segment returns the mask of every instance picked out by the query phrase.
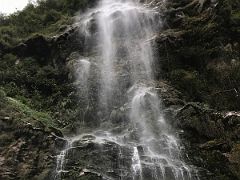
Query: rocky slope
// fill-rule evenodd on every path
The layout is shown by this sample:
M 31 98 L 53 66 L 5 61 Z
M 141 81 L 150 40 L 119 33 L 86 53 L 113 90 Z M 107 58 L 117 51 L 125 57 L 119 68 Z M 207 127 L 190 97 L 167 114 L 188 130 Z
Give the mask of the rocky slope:
M 1 89 L 0 94 L 0 141 L 1 146 L 0 149 L 0 162 L 1 166 L 0 175 L 0 179 L 48 179 L 54 175 L 54 171 L 56 164 L 56 159 L 57 149 L 62 148 L 65 142 L 62 139 L 62 133 L 58 130 L 53 127 L 46 125 L 46 121 L 51 121 L 48 115 L 33 110 L 28 107 L 20 102 L 14 99 L 6 97 L 5 93 Z

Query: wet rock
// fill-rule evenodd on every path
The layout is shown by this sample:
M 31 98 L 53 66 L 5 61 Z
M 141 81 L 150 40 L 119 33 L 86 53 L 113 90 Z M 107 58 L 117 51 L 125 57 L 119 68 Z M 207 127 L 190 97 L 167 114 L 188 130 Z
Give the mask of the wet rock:
M 184 99 L 184 98 L 181 92 L 176 89 L 167 82 L 162 80 L 159 80 L 157 84 L 156 89 L 157 92 L 161 98 L 165 107 L 176 106 L 180 107 L 184 105 L 185 104 Z
M 80 180 L 81 178 L 92 180 L 90 179 L 95 180 L 96 179 L 97 180 L 101 180 L 102 178 L 100 174 L 93 172 L 92 171 L 87 169 L 83 169 L 80 173 L 79 177 L 80 176 L 81 177 Z
M 215 139 L 217 140 L 212 140 L 200 145 L 200 147 L 199 145 L 200 149 L 207 150 L 220 150 L 222 152 L 229 152 L 231 149 L 231 143 L 223 140 Z
M 110 178 L 117 179 L 124 175 L 123 179 L 127 179 L 127 176 L 131 176 L 131 158 L 132 150 L 127 147 L 118 145 L 114 142 L 111 142 L 106 140 L 100 141 L 95 137 L 91 135 L 88 135 L 89 139 L 85 136 L 74 142 L 71 148 L 67 153 L 65 169 L 66 172 L 62 178 L 65 179 L 81 177 L 83 178 L 86 177 L 86 179 L 93 176 L 97 179 L 108 179 Z
M 185 130 L 191 130 L 191 131 L 196 133 L 196 136 L 202 136 L 208 138 L 219 138 L 223 136 L 224 136 L 224 126 L 221 120 L 222 120 L 220 115 L 216 114 L 213 113 L 210 109 L 203 107 L 199 106 L 198 104 L 190 103 L 189 103 L 182 108 L 177 115 L 177 117 L 176 126 L 177 126 Z
M 113 110 L 110 115 L 110 120 L 113 122 L 117 123 L 119 120 L 117 113 L 117 111 L 115 110 Z
M 128 119 L 128 116 L 127 118 L 125 110 L 121 111 L 121 107 L 120 109 L 116 109 L 112 111 L 109 118 L 112 123 L 114 124 L 123 125 L 127 123 Z

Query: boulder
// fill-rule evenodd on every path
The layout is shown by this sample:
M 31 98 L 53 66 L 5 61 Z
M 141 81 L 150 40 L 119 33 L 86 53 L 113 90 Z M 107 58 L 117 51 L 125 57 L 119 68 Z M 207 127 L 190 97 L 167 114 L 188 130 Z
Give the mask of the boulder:
M 12 49 L 11 51 L 15 54 L 21 57 L 31 57 L 29 56 L 37 57 L 37 59 L 45 60 L 49 57 L 51 52 L 51 48 L 50 39 L 49 39 L 42 35 L 41 35 L 38 34 L 32 37 L 31 37 L 24 42 L 21 43 Z

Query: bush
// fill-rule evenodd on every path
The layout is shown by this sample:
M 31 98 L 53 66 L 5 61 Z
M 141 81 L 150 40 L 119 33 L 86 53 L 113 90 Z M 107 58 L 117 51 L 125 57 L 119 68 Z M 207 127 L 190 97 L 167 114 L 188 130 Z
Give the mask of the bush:
M 193 100 L 196 101 L 201 101 L 200 92 L 202 88 L 203 84 L 202 84 L 201 80 L 197 71 L 189 71 L 182 69 L 176 69 L 171 72 L 170 77 L 171 81 L 189 97 Z
M 25 119 L 28 120 L 30 119 L 28 118 L 34 119 L 32 120 L 40 121 L 44 124 L 48 126 L 54 126 L 54 124 L 53 120 L 49 114 L 45 112 L 40 112 L 33 109 L 32 109 L 25 104 L 21 102 L 18 100 L 12 98 L 8 98 L 8 103 L 15 109 L 23 115 L 24 116 L 20 119 L 24 121 Z
M 58 21 L 59 19 L 60 21 L 61 15 L 61 14 L 55 10 L 52 9 L 45 14 L 43 19 L 44 25 L 47 25 Z
M 1 89 L 0 90 L 0 101 L 4 101 L 6 97 L 6 93 Z

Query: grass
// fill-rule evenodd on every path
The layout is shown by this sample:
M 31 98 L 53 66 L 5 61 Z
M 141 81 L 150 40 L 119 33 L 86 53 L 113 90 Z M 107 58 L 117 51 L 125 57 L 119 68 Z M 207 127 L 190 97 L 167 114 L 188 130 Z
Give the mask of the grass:
M 39 112 L 33 109 L 32 109 L 18 100 L 10 97 L 6 97 L 7 100 L 6 103 L 8 107 L 8 109 L 12 109 L 19 113 L 20 113 L 21 116 L 19 116 L 22 121 L 32 123 L 34 124 L 36 122 L 41 122 L 45 125 L 49 127 L 54 127 L 55 125 L 52 118 L 51 117 L 48 113 L 44 112 Z M 28 121 L 30 120 L 31 122 Z M 12 112 L 14 112 L 13 110 Z

